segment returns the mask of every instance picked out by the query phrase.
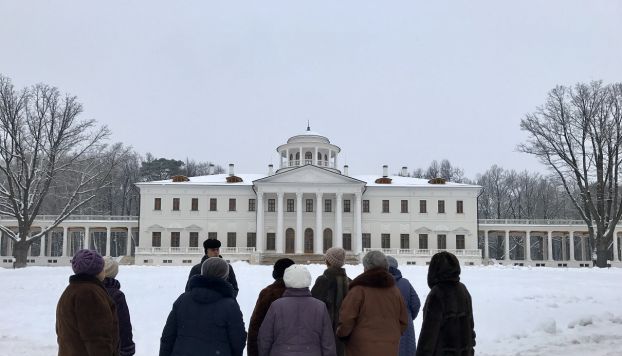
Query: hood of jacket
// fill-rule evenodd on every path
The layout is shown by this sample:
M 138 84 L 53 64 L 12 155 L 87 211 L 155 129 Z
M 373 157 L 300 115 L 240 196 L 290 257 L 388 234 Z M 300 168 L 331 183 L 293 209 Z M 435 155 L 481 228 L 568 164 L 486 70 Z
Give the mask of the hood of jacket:
M 429 287 L 431 288 L 437 284 L 443 282 L 458 282 L 460 279 L 459 274 L 460 276 L 461 271 L 459 262 L 455 255 L 444 251 L 436 254 L 432 257 L 428 270 L 427 282 Z
M 349 285 L 349 290 L 356 286 L 360 286 L 376 288 L 387 288 L 391 287 L 395 285 L 395 279 L 385 268 L 379 267 L 366 271 L 354 279 Z
M 217 301 L 223 298 L 234 297 L 233 286 L 225 280 L 218 278 L 209 276 L 195 275 L 189 280 L 189 292 L 193 300 L 202 304 L 209 304 Z
M 402 274 L 400 270 L 397 268 L 393 267 L 389 267 L 389 273 L 393 276 L 396 281 L 402 278 Z
M 121 286 L 119 281 L 114 278 L 108 277 L 106 277 L 103 282 L 105 288 L 108 289 L 115 289 L 119 290 Z

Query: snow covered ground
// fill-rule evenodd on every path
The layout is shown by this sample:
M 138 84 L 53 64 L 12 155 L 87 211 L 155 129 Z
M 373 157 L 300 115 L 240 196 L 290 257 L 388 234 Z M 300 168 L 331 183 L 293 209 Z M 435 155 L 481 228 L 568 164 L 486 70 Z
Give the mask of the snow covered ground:
M 476 355 L 565 355 L 622 355 L 622 269 L 566 269 L 494 267 L 464 267 L 462 279 L 472 293 L 477 337 Z M 57 354 L 56 338 L 54 329 L 56 304 L 67 283 L 71 271 L 69 267 L 31 267 L 21 270 L 0 269 L 0 316 L 0 355 L 52 356 Z M 131 314 L 138 356 L 158 355 L 159 337 L 172 303 L 183 290 L 190 267 L 161 267 L 121 266 L 118 278 L 126 295 Z M 240 287 L 239 301 L 247 325 L 260 289 L 272 282 L 270 266 L 254 266 L 239 262 L 233 264 Z M 402 272 L 413 284 L 423 302 L 429 290 L 426 283 L 426 267 L 401 266 Z M 362 266 L 347 266 L 347 273 L 353 278 L 362 272 Z M 323 272 L 324 266 L 313 265 L 308 266 L 314 278 Z M 421 315 L 414 321 L 417 335 L 421 324 Z

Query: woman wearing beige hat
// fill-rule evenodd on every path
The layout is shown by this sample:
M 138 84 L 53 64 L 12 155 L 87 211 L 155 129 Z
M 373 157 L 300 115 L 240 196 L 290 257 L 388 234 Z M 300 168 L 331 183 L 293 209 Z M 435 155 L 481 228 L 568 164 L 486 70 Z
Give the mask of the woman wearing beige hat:
M 119 282 L 116 278 L 119 268 L 119 264 L 113 259 L 109 257 L 104 259 L 104 268 L 105 278 L 103 283 L 109 295 L 114 301 L 116 306 L 116 310 L 119 322 L 119 356 L 132 356 L 135 352 L 135 345 L 133 341 L 132 327 L 131 323 L 129 310 L 124 293 L 120 289 L 121 286 Z

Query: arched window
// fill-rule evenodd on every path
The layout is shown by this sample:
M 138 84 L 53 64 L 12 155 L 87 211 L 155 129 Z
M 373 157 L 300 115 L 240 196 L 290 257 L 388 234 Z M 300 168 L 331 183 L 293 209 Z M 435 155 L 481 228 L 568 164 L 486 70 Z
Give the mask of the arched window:
M 332 231 L 330 228 L 326 228 L 323 233 L 323 251 L 326 252 L 326 250 L 332 247 Z
M 313 231 L 310 227 L 305 230 L 304 241 L 304 253 L 313 253 L 313 246 L 314 248 L 313 239 Z
M 295 157 L 296 160 L 300 160 L 300 152 L 296 152 Z
M 293 154 L 291 154 L 290 153 L 289 158 L 288 166 L 292 166 L 293 164 Z
M 286 242 L 285 253 L 295 253 L 295 234 L 294 229 L 290 228 L 289 227 L 286 231 Z
M 310 152 L 306 152 L 305 155 L 305 164 L 310 164 L 314 163 L 312 161 L 312 153 Z

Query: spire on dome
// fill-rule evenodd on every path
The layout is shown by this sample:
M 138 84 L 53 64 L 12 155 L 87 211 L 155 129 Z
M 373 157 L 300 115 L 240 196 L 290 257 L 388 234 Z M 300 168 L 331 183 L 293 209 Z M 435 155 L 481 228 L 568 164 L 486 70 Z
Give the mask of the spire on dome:
M 311 131 L 310 128 L 310 124 L 308 119 L 308 124 L 306 132 L 307 131 Z

